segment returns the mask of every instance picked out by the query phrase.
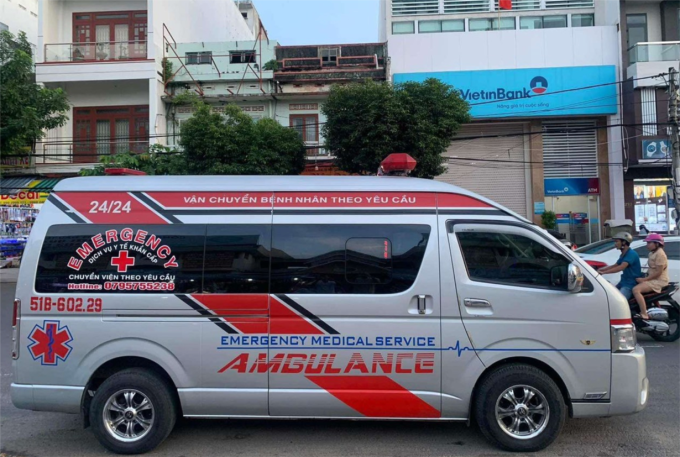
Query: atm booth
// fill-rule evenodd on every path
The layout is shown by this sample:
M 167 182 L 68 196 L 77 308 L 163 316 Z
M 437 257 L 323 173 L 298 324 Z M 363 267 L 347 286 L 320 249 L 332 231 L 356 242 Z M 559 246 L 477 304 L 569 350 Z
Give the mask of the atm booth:
M 565 238 L 578 246 L 582 246 L 602 239 L 602 230 L 600 214 L 600 187 L 599 178 L 553 178 L 544 180 L 545 204 L 545 209 L 554 212 L 557 217 L 557 229 Z

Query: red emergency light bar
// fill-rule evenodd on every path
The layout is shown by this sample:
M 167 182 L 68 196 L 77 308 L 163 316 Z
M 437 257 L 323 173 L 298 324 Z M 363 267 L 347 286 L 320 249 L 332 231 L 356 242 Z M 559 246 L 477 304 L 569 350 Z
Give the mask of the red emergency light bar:
M 116 176 L 133 175 L 146 175 L 146 173 L 142 171 L 126 168 L 108 168 L 104 170 L 106 175 Z

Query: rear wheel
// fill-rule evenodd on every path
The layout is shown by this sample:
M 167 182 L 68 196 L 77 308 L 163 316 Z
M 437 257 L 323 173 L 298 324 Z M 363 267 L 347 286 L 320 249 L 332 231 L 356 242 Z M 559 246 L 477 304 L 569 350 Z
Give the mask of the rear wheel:
M 542 450 L 551 444 L 558 436 L 566 419 L 566 407 L 561 391 L 554 381 L 544 372 L 530 365 L 514 364 L 499 368 L 482 381 L 476 396 L 475 413 L 477 422 L 483 434 L 503 449 L 518 452 L 530 452 Z
M 673 342 L 680 339 L 680 313 L 675 307 L 671 306 L 672 307 L 663 307 L 668 313 L 669 318 L 665 322 L 669 325 L 669 329 L 666 333 L 662 334 L 658 334 L 653 332 L 649 334 L 653 339 L 657 341 L 668 342 Z
M 151 451 L 167 438 L 174 426 L 176 418 L 176 410 L 170 386 L 165 380 L 149 370 L 135 368 L 121 371 L 106 379 L 96 391 L 90 407 L 90 418 L 93 431 L 100 443 L 110 451 L 121 454 L 138 454 Z

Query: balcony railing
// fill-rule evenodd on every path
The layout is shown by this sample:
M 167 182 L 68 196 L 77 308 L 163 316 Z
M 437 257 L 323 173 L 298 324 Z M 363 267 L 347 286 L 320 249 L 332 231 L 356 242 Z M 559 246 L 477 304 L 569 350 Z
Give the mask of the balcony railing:
M 312 142 L 306 141 L 308 142 L 304 142 L 307 157 L 329 156 L 328 151 L 324 148 L 318 146 L 323 146 L 323 144 L 319 142 Z
M 286 58 L 279 61 L 280 67 L 284 70 L 316 70 L 329 67 L 336 68 L 344 68 L 349 69 L 353 67 L 375 68 L 379 68 L 379 60 L 376 54 L 367 56 L 348 56 L 346 57 L 338 56 L 336 60 L 330 61 L 325 61 L 321 58 L 317 57 L 293 58 Z
M 676 41 L 674 42 L 644 42 L 638 43 L 628 49 L 629 57 L 630 65 L 641 62 L 670 62 L 680 60 L 680 41 Z
M 36 165 L 48 164 L 75 164 L 98 163 L 102 157 L 117 154 L 129 152 L 138 153 L 142 153 L 147 151 L 149 144 L 148 140 L 132 140 L 114 141 L 104 141 L 92 142 L 88 141 L 80 142 L 47 142 L 43 143 L 36 149 L 35 162 Z
M 45 44 L 45 62 L 49 63 L 58 62 L 86 62 L 109 61 L 123 61 L 147 59 L 147 41 L 122 41 L 119 42 L 76 43 Z

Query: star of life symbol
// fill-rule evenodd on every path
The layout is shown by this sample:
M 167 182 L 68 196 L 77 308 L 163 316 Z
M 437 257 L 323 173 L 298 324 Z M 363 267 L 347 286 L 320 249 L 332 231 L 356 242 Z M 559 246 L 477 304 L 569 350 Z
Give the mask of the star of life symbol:
M 46 321 L 41 325 L 37 323 L 28 336 L 28 338 L 32 343 L 27 347 L 34 361 L 40 359 L 42 365 L 49 365 L 54 366 L 58 364 L 59 360 L 65 361 L 73 349 L 69 344 L 73 339 L 71 334 L 67 326 L 61 326 L 60 321 Z

